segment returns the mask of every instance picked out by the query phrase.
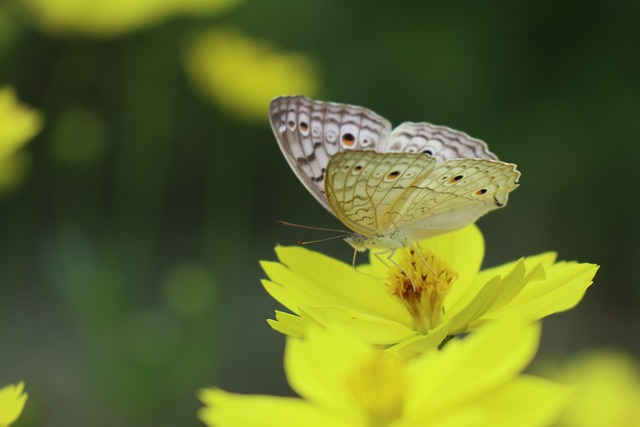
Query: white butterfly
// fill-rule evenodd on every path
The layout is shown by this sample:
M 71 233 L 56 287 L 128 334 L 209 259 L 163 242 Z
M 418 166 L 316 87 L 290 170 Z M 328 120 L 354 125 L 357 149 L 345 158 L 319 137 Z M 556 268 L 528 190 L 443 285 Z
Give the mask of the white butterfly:
M 520 174 L 515 165 L 499 161 L 484 142 L 452 129 L 427 123 L 404 123 L 393 129 L 386 119 L 363 107 L 311 100 L 301 96 L 276 97 L 270 104 L 270 122 L 281 149 L 297 176 L 320 203 L 354 232 L 344 240 L 359 251 L 378 248 L 390 251 L 411 245 L 415 241 L 465 227 L 490 211 L 506 205 L 509 192 L 516 188 Z

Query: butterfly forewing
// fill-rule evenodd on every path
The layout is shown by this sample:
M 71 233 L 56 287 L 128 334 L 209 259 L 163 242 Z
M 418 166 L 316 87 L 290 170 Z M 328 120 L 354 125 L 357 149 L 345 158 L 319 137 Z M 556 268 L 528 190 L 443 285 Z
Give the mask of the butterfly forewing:
M 375 113 L 363 107 L 310 100 L 302 96 L 276 97 L 270 104 L 270 120 L 273 131 L 283 152 L 294 172 L 319 202 L 331 212 L 324 193 L 324 181 L 326 169 L 330 158 L 337 153 L 346 150 L 364 150 L 385 151 L 388 144 L 391 126 L 388 121 Z
M 434 158 L 421 154 L 389 153 L 378 153 L 366 151 L 350 151 L 337 154 L 330 161 L 327 171 L 326 192 L 329 203 L 334 212 L 343 223 L 355 231 L 366 236 L 383 235 L 388 225 L 384 218 L 384 213 L 390 209 L 414 182 L 418 178 L 427 171 L 433 169 L 436 163 Z

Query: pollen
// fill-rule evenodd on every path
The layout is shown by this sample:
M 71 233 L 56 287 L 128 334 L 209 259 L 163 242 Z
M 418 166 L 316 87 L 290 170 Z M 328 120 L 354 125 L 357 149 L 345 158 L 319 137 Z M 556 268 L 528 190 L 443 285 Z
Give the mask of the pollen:
M 446 262 L 428 251 L 421 252 L 419 248 L 410 247 L 401 251 L 396 263 L 389 270 L 388 282 L 390 294 L 399 299 L 412 316 L 414 329 L 420 333 L 426 334 L 442 322 L 444 314 L 444 301 L 457 277 L 457 273 L 448 266 Z
M 376 427 L 382 427 L 391 425 L 393 421 L 401 418 L 407 385 L 406 361 L 398 354 L 380 350 L 373 353 L 357 367 L 347 378 L 347 385 L 354 399 L 369 417 L 369 426 Z

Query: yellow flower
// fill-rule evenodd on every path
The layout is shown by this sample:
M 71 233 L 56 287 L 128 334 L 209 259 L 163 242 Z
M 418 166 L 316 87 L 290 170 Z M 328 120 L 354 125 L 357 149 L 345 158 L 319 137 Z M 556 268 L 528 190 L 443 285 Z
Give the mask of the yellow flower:
M 276 311 L 276 320 L 268 320 L 273 328 L 288 335 L 304 336 L 308 325 L 325 325 L 337 323 L 356 332 L 368 342 L 400 350 L 419 352 L 438 345 L 448 336 L 473 330 L 489 320 L 511 320 L 534 321 L 553 313 L 569 309 L 577 304 L 590 284 L 597 269 L 596 265 L 571 262 L 555 262 L 556 254 L 548 253 L 526 258 L 497 267 L 479 271 L 484 253 L 483 237 L 478 228 L 474 225 L 464 229 L 420 242 L 418 252 L 411 249 L 397 251 L 393 263 L 371 256 L 370 264 L 357 268 L 301 247 L 276 247 L 279 262 L 261 262 L 269 280 L 262 280 L 266 291 L 295 314 Z
M 7 427 L 19 417 L 22 411 L 28 396 L 28 394 L 23 392 L 24 388 L 24 383 L 22 382 L 16 385 L 10 385 L 0 389 L 0 427 Z
M 48 32 L 60 34 L 69 34 L 80 33 L 98 37 L 109 37 L 132 31 L 136 29 L 152 25 L 173 15 L 186 14 L 196 15 L 212 13 L 223 10 L 237 3 L 238 0 L 93 0 L 21 0 L 34 16 L 39 26 Z
M 637 363 L 630 357 L 619 353 L 601 351 L 579 357 L 556 377 L 564 382 L 577 385 L 576 393 L 570 401 L 560 418 L 559 427 L 640 427 L 640 369 Z
M 509 426 L 530 427 L 547 425 L 555 416 L 567 397 L 567 388 L 550 381 L 519 374 L 535 354 L 539 337 L 539 326 L 517 322 L 494 322 L 481 331 L 462 340 L 454 339 L 441 351 L 428 351 L 418 357 L 409 359 L 398 353 L 386 352 L 364 343 L 351 334 L 339 329 L 311 328 L 305 340 L 289 337 L 285 354 L 285 369 L 289 384 L 301 398 L 233 394 L 217 389 L 202 389 L 199 396 L 206 406 L 198 414 L 208 426 L 223 427 L 261 426 L 266 427 L 414 427 L 448 427 L 463 426 L 494 427 Z
M 197 37 L 187 48 L 185 58 L 185 65 L 195 85 L 206 95 L 234 114 L 252 120 L 266 120 L 269 102 L 273 97 L 284 94 L 302 94 L 313 95 L 318 87 L 318 79 L 315 65 L 311 58 L 304 54 L 293 52 L 281 52 L 266 42 L 252 40 L 230 30 L 211 30 Z
M 28 162 L 28 158 L 25 153 L 19 152 L 20 148 L 40 131 L 43 121 L 40 114 L 19 103 L 12 87 L 3 85 L 0 89 L 0 193 L 10 187 L 22 178 L 25 173 Z

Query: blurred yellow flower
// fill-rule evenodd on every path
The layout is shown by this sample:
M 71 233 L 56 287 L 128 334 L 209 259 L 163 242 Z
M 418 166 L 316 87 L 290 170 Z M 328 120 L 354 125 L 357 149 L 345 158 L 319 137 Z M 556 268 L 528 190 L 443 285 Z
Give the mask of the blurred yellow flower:
M 640 369 L 637 363 L 629 356 L 613 352 L 601 351 L 579 357 L 572 361 L 557 376 L 560 381 L 577 385 L 577 390 L 559 419 L 558 427 L 640 427 Z
M 9 385 L 1 389 L 0 390 L 0 427 L 6 427 L 13 423 L 20 416 L 28 396 L 27 393 L 23 393 L 24 387 L 24 383 L 22 382 L 16 385 Z
M 62 35 L 79 33 L 99 37 L 107 37 L 114 36 L 155 24 L 174 15 L 193 15 L 208 14 L 221 11 L 239 2 L 239 0 L 88 0 L 21 0 L 28 8 L 34 16 L 38 25 L 48 32 L 55 33 Z
M 276 320 L 268 320 L 273 328 L 288 335 L 304 336 L 307 326 L 337 324 L 354 331 L 370 343 L 412 352 L 420 352 L 439 345 L 446 337 L 471 331 L 490 320 L 535 321 L 553 313 L 569 309 L 579 302 L 597 270 L 597 265 L 572 262 L 555 262 L 556 254 L 548 253 L 526 258 L 497 267 L 479 271 L 484 254 L 484 240 L 478 228 L 474 224 L 461 230 L 419 242 L 420 254 L 410 249 L 396 251 L 393 264 L 388 265 L 372 255 L 369 264 L 357 268 L 301 247 L 276 247 L 279 262 L 262 262 L 262 266 L 270 280 L 263 280 L 264 287 L 273 297 L 295 314 L 276 311 Z
M 34 137 L 41 129 L 43 122 L 41 115 L 37 112 L 19 103 L 12 87 L 3 85 L 0 89 L 0 193 L 11 187 L 21 179 L 25 173 L 28 163 L 28 159 L 25 153 L 19 152 L 20 148 L 30 139 Z
M 462 340 L 455 339 L 447 344 L 442 351 L 429 351 L 415 358 L 407 359 L 399 354 L 376 349 L 343 330 L 311 328 L 305 341 L 289 337 L 285 354 L 285 369 L 289 384 L 302 398 L 233 394 L 217 389 L 203 389 L 198 396 L 206 405 L 198 415 L 208 426 L 223 427 L 261 426 L 266 427 L 424 427 L 476 426 L 481 427 L 531 427 L 548 425 L 566 400 L 568 391 L 566 387 L 547 380 L 520 374 L 536 353 L 540 327 L 519 322 L 495 322 L 479 332 Z
M 313 60 L 305 54 L 279 51 L 266 42 L 252 40 L 230 30 L 211 30 L 193 40 L 187 48 L 185 56 L 185 65 L 195 85 L 207 96 L 236 115 L 253 120 L 266 120 L 269 102 L 275 96 L 285 94 L 298 94 L 313 95 L 318 87 L 318 72 Z

